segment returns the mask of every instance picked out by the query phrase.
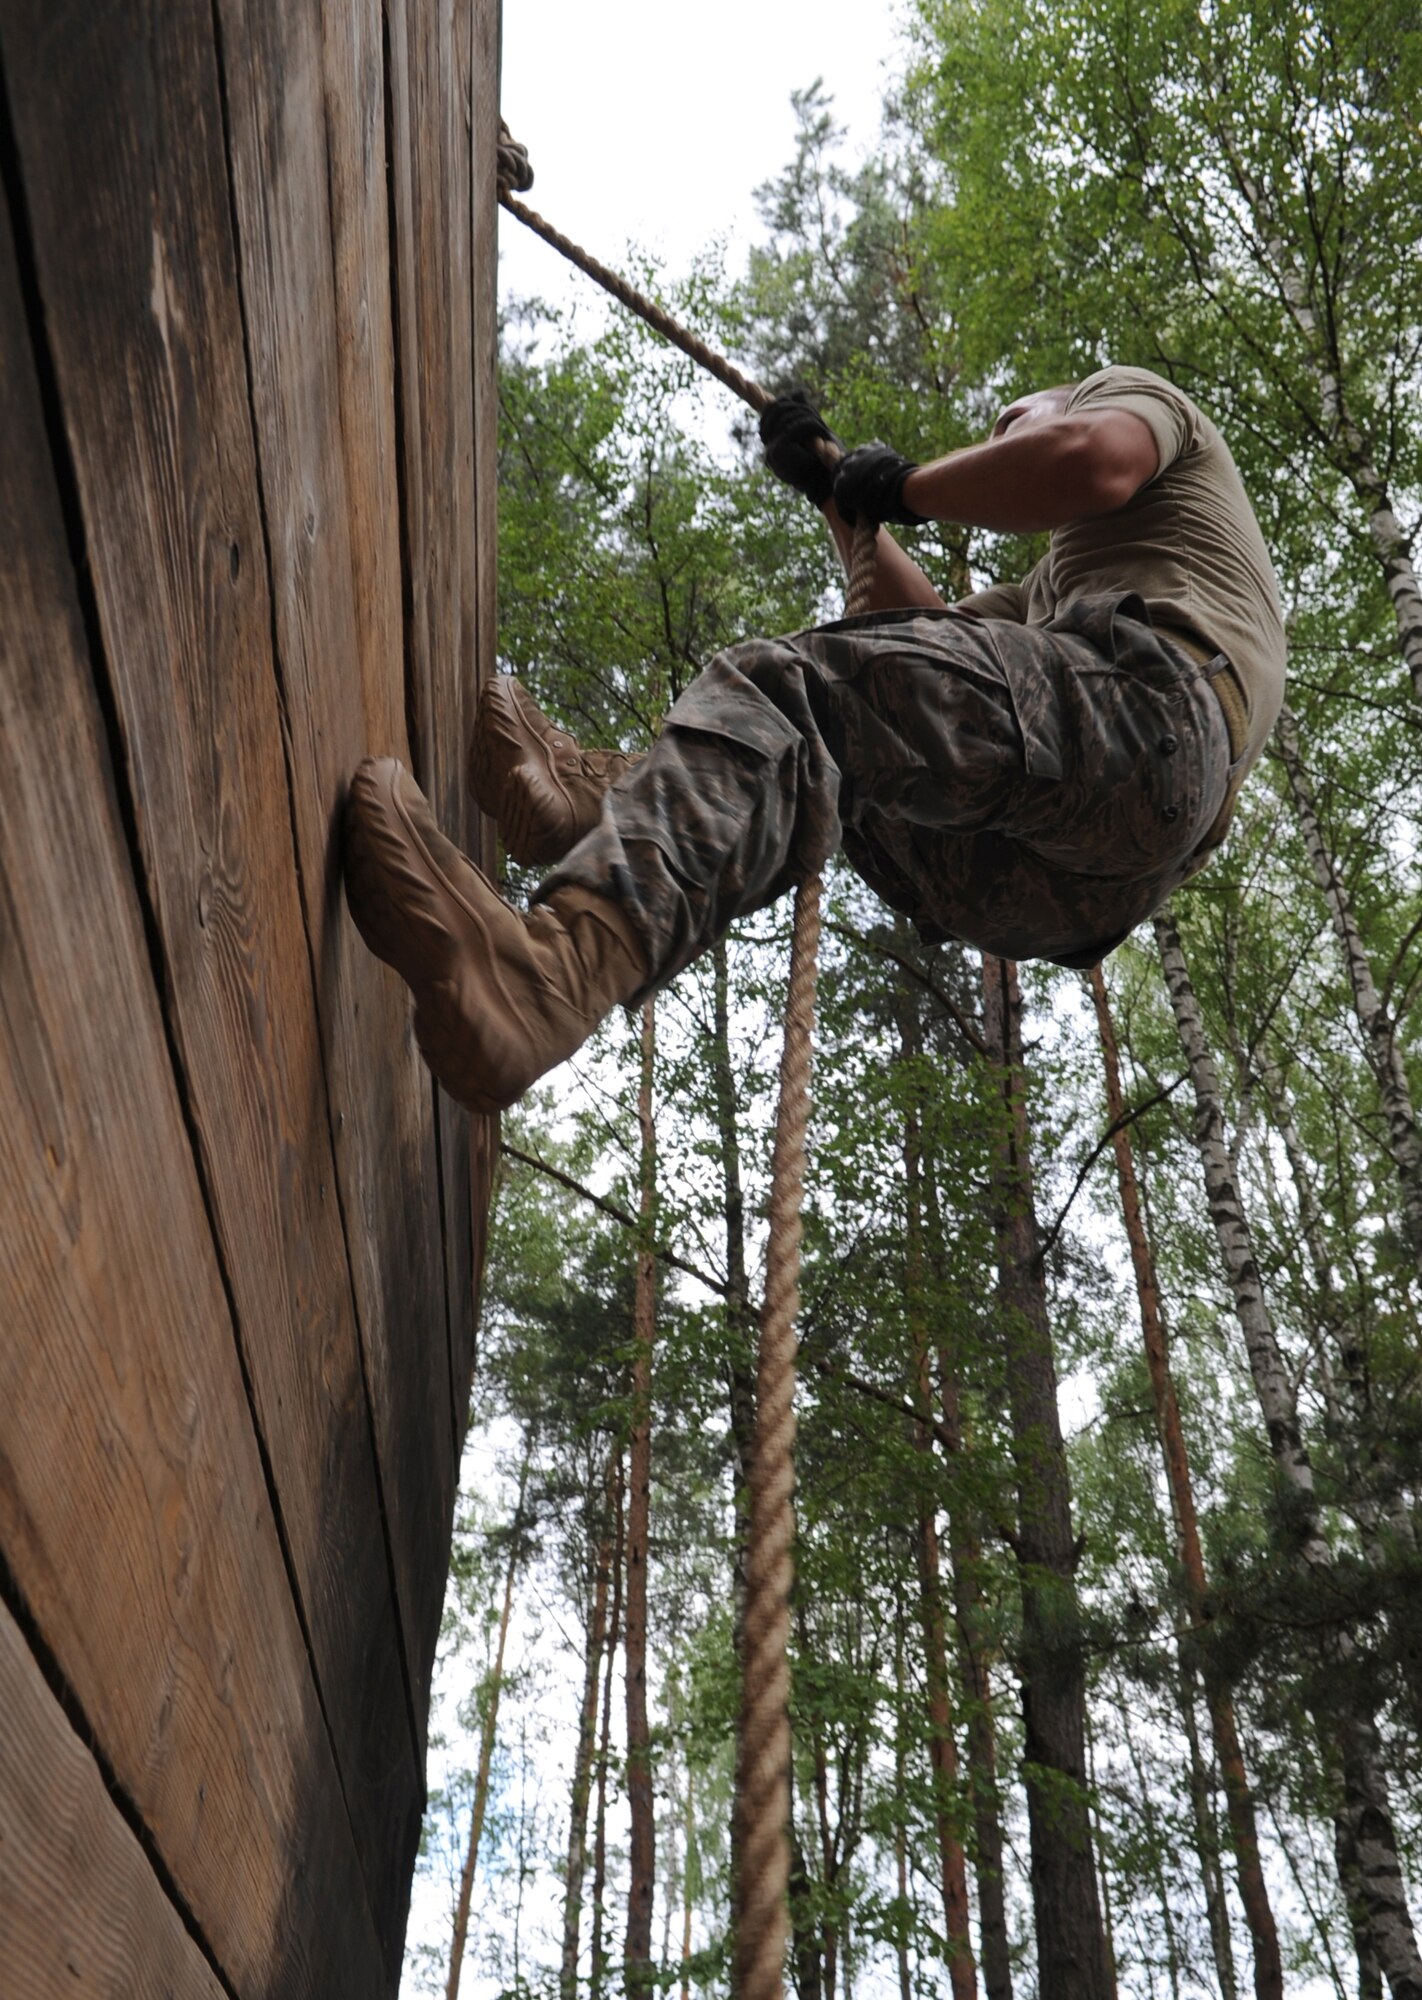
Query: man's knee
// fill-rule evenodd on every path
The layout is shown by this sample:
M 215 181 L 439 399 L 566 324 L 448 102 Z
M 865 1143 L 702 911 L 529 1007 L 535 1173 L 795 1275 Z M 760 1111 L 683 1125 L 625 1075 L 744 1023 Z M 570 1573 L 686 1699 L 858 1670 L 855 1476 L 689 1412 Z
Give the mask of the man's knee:
M 804 659 L 788 641 L 756 638 L 730 647 L 717 654 L 674 704 L 666 719 L 666 732 L 692 732 L 724 738 L 775 762 L 796 750 L 808 733 L 818 734 L 818 725 L 805 688 Z

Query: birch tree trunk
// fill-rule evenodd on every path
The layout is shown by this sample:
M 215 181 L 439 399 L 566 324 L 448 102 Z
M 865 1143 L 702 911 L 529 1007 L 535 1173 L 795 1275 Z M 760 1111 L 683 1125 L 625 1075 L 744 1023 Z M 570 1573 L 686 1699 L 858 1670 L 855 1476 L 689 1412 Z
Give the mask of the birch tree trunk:
M 1394 1027 L 1379 995 L 1351 902 L 1334 857 L 1325 840 L 1311 780 L 1301 757 L 1296 721 L 1285 706 L 1275 727 L 1275 742 L 1285 768 L 1299 824 L 1315 877 L 1323 894 L 1343 953 L 1356 1017 L 1362 1031 L 1364 1051 L 1379 1091 L 1387 1123 L 1387 1149 L 1398 1175 L 1403 1234 L 1414 1257 L 1422 1264 L 1422 1142 L 1408 1079 Z
M 1262 263 L 1282 298 L 1316 373 L 1326 453 L 1334 467 L 1350 484 L 1362 510 L 1397 623 L 1400 652 L 1418 700 L 1422 702 L 1422 594 L 1409 545 L 1371 447 L 1350 410 L 1344 392 L 1336 315 L 1331 308 L 1320 317 L 1296 246 L 1286 241 L 1267 190 L 1245 165 L 1233 126 L 1231 78 L 1217 71 L 1207 76 L 1214 109 L 1218 114 L 1217 133 L 1237 187 L 1252 212 Z M 1325 244 L 1315 241 L 1316 270 L 1323 272 L 1329 261 Z
M 1321 1529 L 1313 1472 L 1299 1429 L 1293 1376 L 1282 1355 L 1256 1263 L 1248 1222 L 1226 1150 L 1222 1093 L 1172 914 L 1157 914 L 1155 929 L 1168 991 L 1195 1092 L 1196 1132 L 1207 1196 L 1263 1416 L 1287 1521 L 1302 1564 L 1317 1575 L 1331 1568 L 1331 1554 Z M 1358 1690 L 1351 1636 L 1341 1629 L 1320 1641 L 1339 1694 L 1338 1714 L 1315 1716 L 1326 1766 L 1342 1772 L 1342 1798 L 1334 1817 L 1342 1889 L 1364 1940 L 1388 1978 L 1394 2000 L 1422 2000 L 1422 1963 L 1408 1906 L 1375 1721 L 1366 1708 L 1347 1709 L 1347 1698 Z
M 597 1734 L 597 1711 L 606 1636 L 609 1587 L 613 1552 L 613 1504 L 614 1464 L 619 1455 L 616 1446 L 608 1461 L 605 1485 L 605 1523 L 595 1556 L 593 1590 L 587 1628 L 585 1679 L 571 1792 L 568 1845 L 565 1873 L 562 1956 L 560 1972 L 560 2000 L 577 2000 L 577 1973 L 581 1939 L 582 1890 L 587 1858 L 587 1820 Z
M 1156 1421 L 1192 1624 L 1202 1628 L 1208 1620 L 1208 1590 L 1192 1480 L 1169 1359 L 1153 1256 L 1143 1215 L 1130 1130 L 1126 1123 L 1117 1044 L 1104 977 L 1099 964 L 1089 975 L 1101 1046 L 1108 1122 L 1112 1129 L 1118 1189 L 1131 1256 Z M 1253 1946 L 1256 2000 L 1283 2000 L 1283 1979 L 1277 1929 L 1261 1865 L 1253 1797 L 1247 1778 L 1231 1700 L 1207 1658 L 1205 1664 L 1206 1697 L 1235 1846 L 1238 1886 Z
M 488 1703 L 482 1725 L 469 1839 L 461 1874 L 446 1986 L 446 2000 L 457 2000 L 467 1937 L 473 1885 L 486 1810 L 493 1748 L 496 1738 L 498 1710 L 502 1689 L 505 1651 L 516 1577 L 522 1556 L 523 1514 L 532 1455 L 532 1434 L 526 1437 L 514 1517 L 510 1532 L 510 1544 L 494 1660 L 490 1676 Z
M 1321 1304 L 1324 1337 L 1332 1343 L 1346 1402 L 1346 1412 L 1331 1404 L 1348 1478 L 1348 1501 L 1365 1555 L 1374 1568 L 1384 1571 L 1399 1553 L 1408 1558 L 1417 1554 L 1416 1527 L 1404 1498 L 1390 1483 L 1380 1496 L 1372 1467 L 1379 1424 L 1362 1333 L 1338 1291 L 1324 1233 L 1323 1217 L 1311 1183 L 1308 1158 L 1296 1125 L 1287 1085 L 1277 1063 L 1265 1060 L 1259 1073 L 1270 1121 L 1282 1140 L 1298 1198 L 1300 1221 Z M 1422 1725 L 1422 1655 L 1415 1618 L 1406 1613 L 1393 1619 L 1393 1637 L 1415 1728 Z
M 693 1927 L 692 1863 L 695 1839 L 695 1816 L 693 1770 L 688 1756 L 685 1771 L 686 1787 L 683 1816 L 683 1856 L 682 1879 L 683 1900 L 681 1946 L 681 1965 L 682 1969 L 681 2000 L 691 2000 L 691 1966 Z
M 655 1866 L 655 1830 L 646 1683 L 647 1649 L 647 1558 L 649 1534 L 652 1357 L 656 1312 L 656 1259 L 652 1249 L 656 1167 L 656 1140 L 652 1093 L 655 1044 L 655 1002 L 650 999 L 643 1004 L 638 1115 L 641 1138 L 639 1218 L 642 1238 L 637 1255 L 634 1309 L 634 1349 L 629 1460 L 629 1500 L 626 1545 L 625 1679 L 626 1689 L 627 1787 L 631 1825 L 625 1967 L 628 1996 L 650 1995 L 654 1982 L 651 1943 Z
M 895 1632 L 895 1795 L 903 1809 L 896 1816 L 894 1826 L 894 1847 L 898 1908 L 895 1930 L 895 1945 L 899 1984 L 899 2000 L 913 2000 L 909 1947 L 912 1913 L 905 1819 L 907 1788 L 907 1733 L 906 1722 L 908 1707 L 904 1665 L 904 1613 L 901 1600 L 896 1609 Z
M 1012 962 L 983 957 L 984 1031 L 992 1055 L 1000 1106 L 994 1181 L 1006 1381 L 1019 1495 L 1018 1562 L 1024 1614 L 1020 1666 L 1025 1735 L 1023 1761 L 1027 1796 L 1039 1988 L 1055 2000 L 1110 2000 L 1116 1988 L 1104 1932 L 1087 1795 L 1085 1667 L 1074 1575 L 1077 1556 L 1033 1192 L 1020 1031 L 1021 999 Z

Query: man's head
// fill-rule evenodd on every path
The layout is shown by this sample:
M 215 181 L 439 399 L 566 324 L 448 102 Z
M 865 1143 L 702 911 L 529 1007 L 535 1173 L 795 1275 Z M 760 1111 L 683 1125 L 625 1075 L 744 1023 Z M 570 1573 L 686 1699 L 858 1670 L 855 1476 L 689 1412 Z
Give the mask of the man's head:
M 1001 438 L 1012 428 L 1049 422 L 1064 414 L 1068 401 L 1078 385 L 1074 383 L 1058 385 L 1028 393 L 1006 406 L 998 417 L 991 433 L 993 439 Z

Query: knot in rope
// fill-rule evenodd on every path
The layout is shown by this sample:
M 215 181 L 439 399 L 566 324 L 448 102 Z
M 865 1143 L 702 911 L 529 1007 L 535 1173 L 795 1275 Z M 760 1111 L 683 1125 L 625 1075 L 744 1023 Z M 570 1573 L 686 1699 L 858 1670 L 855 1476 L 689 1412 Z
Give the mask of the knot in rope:
M 506 122 L 501 119 L 497 152 L 496 183 L 500 195 L 509 192 L 526 192 L 534 185 L 534 175 L 526 147 L 513 137 Z

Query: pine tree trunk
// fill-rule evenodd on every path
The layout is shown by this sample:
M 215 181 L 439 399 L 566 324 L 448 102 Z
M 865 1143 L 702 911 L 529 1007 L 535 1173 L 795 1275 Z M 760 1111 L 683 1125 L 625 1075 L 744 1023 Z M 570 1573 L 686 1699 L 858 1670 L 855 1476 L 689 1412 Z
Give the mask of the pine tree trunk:
M 627 1995 L 649 1996 L 654 1986 L 651 1940 L 655 1870 L 655 1830 L 646 1683 L 647 1655 L 647 1560 L 649 1533 L 652 1356 L 656 1311 L 656 1260 L 652 1248 L 656 1158 L 652 1089 L 655 1042 L 655 1004 L 650 998 L 642 1008 L 641 1069 L 638 1110 L 641 1137 L 639 1218 L 643 1238 L 637 1257 L 634 1309 L 634 1348 L 629 1456 L 629 1500 L 626 1545 L 626 1634 L 625 1641 L 627 1788 L 631 1824 L 627 1929 L 624 1958 Z
M 1024 1753 L 1039 1987 L 1054 2000 L 1106 2000 L 1116 1992 L 1103 1927 L 1087 1795 L 1084 1653 L 1074 1577 L 1076 1561 L 1066 1460 L 1059 1419 L 1056 1378 L 1034 1204 L 1020 1027 L 1021 1001 L 1014 964 L 985 955 L 983 962 L 984 1026 L 1001 1101 L 994 1178 L 1001 1311 L 1008 1401 L 1019 1495 L 1017 1554 L 1023 1609 L 1020 1671 L 1025 1732 Z
M 813 1912 L 814 1894 L 792 1809 L 789 1833 L 791 1856 L 788 1890 L 791 1936 L 790 1963 L 798 2000 L 824 2000 L 825 1993 L 820 1929 Z M 792 1788 L 795 1773 L 792 1764 Z
M 990 1656 L 982 1594 L 983 1557 L 977 1524 L 960 1480 L 949 1493 L 949 1546 L 954 1598 L 956 1644 L 967 1717 L 968 1772 L 972 1803 L 982 1979 L 987 2000 L 1013 2000 L 1014 1992 L 1004 1873 L 1005 1844 L 1001 1821 Z M 959 1371 L 948 1340 L 940 1339 L 937 1349 L 938 1387 L 942 1426 L 955 1464 L 962 1462 L 972 1445 L 962 1422 Z M 947 1282 L 941 1206 L 930 1157 L 924 1162 L 924 1197 L 931 1228 L 932 1259 L 940 1288 Z
M 612 1511 L 614 1466 L 618 1453 L 615 1448 L 607 1467 L 604 1508 L 605 1524 L 596 1552 L 592 1594 L 586 1636 L 585 1680 L 571 1792 L 564 1900 L 562 1960 L 560 1974 L 560 2000 L 577 2000 L 577 1972 L 581 1938 L 582 1891 L 587 1859 L 587 1823 L 597 1731 L 597 1711 L 606 1634 L 610 1574 L 613 1549 Z
M 1387 1123 L 1387 1148 L 1399 1180 L 1403 1233 L 1414 1256 L 1422 1265 L 1422 1141 L 1402 1054 L 1392 1024 L 1378 992 L 1348 891 L 1325 839 L 1311 780 L 1302 761 L 1296 722 L 1286 706 L 1275 727 L 1275 742 L 1287 774 L 1304 843 L 1342 948 L 1365 1053 L 1379 1091 Z
M 1208 1620 L 1208 1590 L 1190 1470 L 1169 1359 L 1153 1257 L 1143 1217 L 1131 1135 L 1125 1121 L 1117 1045 L 1103 973 L 1099 965 L 1089 974 L 1102 1051 L 1108 1121 L 1112 1128 L 1119 1194 L 1135 1277 L 1142 1330 L 1155 1411 L 1192 1624 L 1202 1627 Z M 1225 1791 L 1236 1855 L 1238 1885 L 1253 1946 L 1256 2000 L 1283 2000 L 1283 1977 L 1277 1930 L 1261 1864 L 1254 1807 L 1229 1694 L 1207 1660 L 1205 1672 L 1208 1711 Z
M 912 1105 L 905 1113 L 903 1148 L 905 1176 L 905 1272 L 912 1369 L 911 1395 L 918 1414 L 912 1432 L 921 1463 L 915 1536 L 929 1724 L 928 1745 L 952 2000 L 976 2000 L 977 1985 L 970 1930 L 965 1851 L 956 1827 L 958 1762 L 953 1730 L 933 1475 L 930 1350 L 927 1325 L 920 1123 Z M 919 1057 L 920 1041 L 912 1001 L 899 987 L 900 1059 L 907 1064 Z
M 1313 1472 L 1299 1429 L 1293 1377 L 1280 1351 L 1224 1139 L 1224 1110 L 1218 1079 L 1172 914 L 1157 915 L 1155 927 L 1166 982 L 1197 1100 L 1196 1139 L 1203 1166 L 1207 1196 L 1263 1416 L 1287 1518 L 1302 1563 L 1317 1574 L 1331 1568 L 1331 1554 L 1321 1529 Z M 1422 1963 L 1407 1903 L 1375 1721 L 1364 1708 L 1348 1714 L 1344 1703 L 1359 1691 L 1351 1636 L 1342 1629 L 1320 1641 L 1339 1698 L 1338 1713 L 1315 1716 L 1326 1766 L 1341 1769 L 1343 1795 L 1334 1818 L 1342 1887 L 1370 1947 L 1387 1977 L 1395 2000 L 1422 2000 Z
M 824 2000 L 834 2000 L 838 1961 L 839 1932 L 831 1911 L 839 1872 L 835 1830 L 830 1824 L 828 1767 L 821 1716 L 812 1709 L 804 1728 L 808 1738 L 817 1830 L 819 1834 L 822 1896 L 819 1923 L 815 1926 L 817 1938 L 816 1963 L 817 1977 L 821 1977 Z M 799 1644 L 802 1654 L 810 1654 L 810 1641 L 803 1622 L 803 1607 L 797 1607 Z M 807 1879 L 806 1889 L 813 1888 Z
M 613 1503 L 612 1597 L 603 1688 L 596 1779 L 596 1803 L 594 1832 L 593 1931 L 590 1967 L 590 2000 L 603 2000 L 606 1984 L 606 1793 L 611 1750 L 611 1711 L 616 1653 L 622 1638 L 622 1626 L 625 1535 L 625 1484 L 621 1451 L 616 1452 Z
M 1221 2000 L 1237 2000 L 1237 1985 L 1224 1876 L 1220 1861 L 1220 1846 L 1209 1775 L 1201 1749 L 1195 1709 L 1195 1684 L 1182 1651 L 1176 1692 L 1190 1757 L 1189 1791 L 1205 1900 L 1207 1921 Z
M 473 1885 L 487 1804 L 493 1748 L 496 1738 L 498 1710 L 502 1690 L 504 1657 L 516 1578 L 522 1554 L 523 1511 L 532 1455 L 532 1434 L 525 1439 L 525 1453 L 521 1468 L 493 1666 L 490 1677 L 489 1698 L 481 1732 L 470 1835 L 462 1870 L 446 1985 L 446 2000 L 457 2000 L 466 1945 Z

